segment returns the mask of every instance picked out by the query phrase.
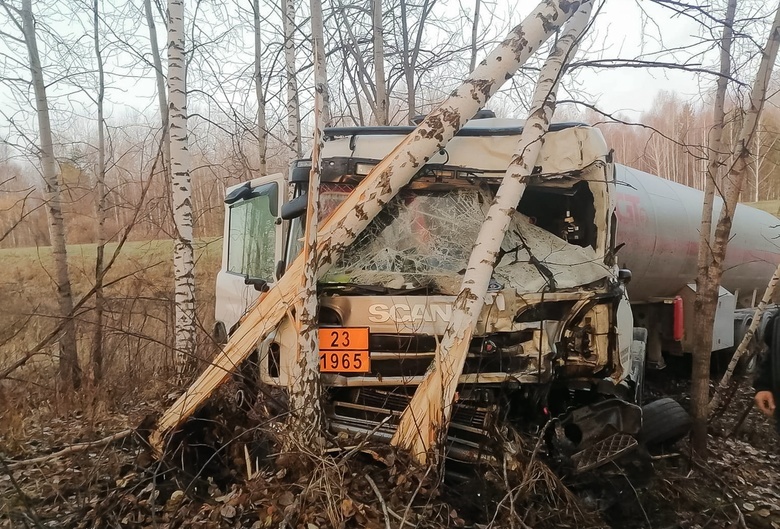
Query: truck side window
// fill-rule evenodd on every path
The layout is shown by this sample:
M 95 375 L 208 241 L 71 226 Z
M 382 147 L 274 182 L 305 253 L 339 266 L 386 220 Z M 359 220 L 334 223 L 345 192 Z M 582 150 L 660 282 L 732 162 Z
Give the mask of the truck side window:
M 275 260 L 276 232 L 276 217 L 271 210 L 272 206 L 271 202 L 277 193 L 265 193 L 236 203 L 230 206 L 230 213 L 227 270 L 233 273 L 273 281 Z

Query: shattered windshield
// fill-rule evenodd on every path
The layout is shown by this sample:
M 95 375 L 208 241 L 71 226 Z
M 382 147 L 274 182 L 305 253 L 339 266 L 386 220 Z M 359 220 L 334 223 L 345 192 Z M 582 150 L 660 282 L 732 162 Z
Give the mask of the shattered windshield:
M 486 188 L 469 187 L 440 192 L 418 190 L 400 192 L 369 225 L 322 279 L 323 283 L 370 285 L 396 289 L 427 287 L 443 294 L 457 294 L 475 241 L 493 198 L 492 192 Z M 511 287 L 527 292 L 568 288 L 593 282 L 608 275 L 609 271 L 597 257 L 593 249 L 575 246 L 535 225 L 525 216 L 516 212 L 502 245 L 502 256 L 493 276 L 494 288 Z

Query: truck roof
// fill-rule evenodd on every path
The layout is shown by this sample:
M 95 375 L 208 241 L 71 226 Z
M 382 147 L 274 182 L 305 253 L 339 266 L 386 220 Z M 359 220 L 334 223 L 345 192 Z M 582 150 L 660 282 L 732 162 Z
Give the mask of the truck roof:
M 471 120 L 444 146 L 427 161 L 426 166 L 446 171 L 454 171 L 480 176 L 502 176 L 516 153 L 518 141 L 525 121 L 513 119 L 489 118 Z M 343 175 L 365 175 L 370 168 L 391 152 L 415 128 L 410 126 L 391 127 L 338 127 L 325 129 L 325 142 L 322 156 L 328 163 L 323 174 L 323 181 L 339 181 Z M 536 165 L 540 167 L 542 173 L 554 174 L 579 171 L 599 159 L 606 160 L 609 155 L 609 149 L 600 131 L 594 127 L 579 123 L 556 123 L 551 125 Z M 291 172 L 291 182 L 307 182 L 310 165 L 310 160 L 299 160 Z M 363 171 L 357 169 L 359 165 L 363 165 Z

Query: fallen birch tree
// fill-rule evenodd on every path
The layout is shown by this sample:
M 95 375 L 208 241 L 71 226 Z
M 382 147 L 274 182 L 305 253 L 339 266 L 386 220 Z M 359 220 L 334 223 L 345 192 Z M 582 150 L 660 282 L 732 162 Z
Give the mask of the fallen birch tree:
M 752 322 L 732 357 L 726 371 L 723 376 L 708 406 L 708 414 L 712 414 L 720 404 L 723 394 L 728 387 L 734 372 L 741 358 L 746 353 L 761 322 L 761 318 L 767 307 L 771 302 L 773 298 L 780 280 L 780 266 L 778 266 L 770 280 L 762 298 L 754 313 Z
M 517 148 L 480 230 L 469 260 L 459 293 L 454 303 L 452 316 L 437 347 L 435 359 L 402 416 L 392 444 L 408 450 L 419 463 L 427 463 L 429 454 L 438 455 L 438 448 L 443 446 L 459 379 L 462 373 L 475 327 L 485 302 L 485 298 L 494 269 L 501 254 L 501 245 L 518 203 L 522 197 L 539 155 L 555 109 L 556 93 L 564 67 L 575 53 L 577 44 L 589 21 L 592 3 L 584 2 L 569 22 L 563 35 L 557 40 L 540 72 L 528 118 L 525 123 Z
M 424 119 L 387 157 L 377 164 L 325 221 L 317 233 L 318 276 L 323 275 L 370 222 L 398 192 L 462 127 L 544 42 L 554 33 L 583 5 L 591 1 L 543 0 L 489 56 L 485 58 L 466 81 Z M 298 256 L 281 279 L 253 304 L 224 348 L 194 382 L 161 417 L 150 437 L 150 443 L 157 457 L 163 454 L 166 435 L 191 416 L 253 351 L 261 340 L 274 330 L 296 300 L 304 267 L 303 256 Z

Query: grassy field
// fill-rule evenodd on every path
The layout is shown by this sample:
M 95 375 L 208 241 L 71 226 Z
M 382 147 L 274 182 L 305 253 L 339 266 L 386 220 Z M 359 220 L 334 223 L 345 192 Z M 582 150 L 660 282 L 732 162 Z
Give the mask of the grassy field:
M 172 266 L 173 241 L 169 240 L 127 242 L 122 248 L 106 277 L 105 295 L 107 304 L 104 323 L 104 347 L 106 358 L 106 378 L 111 380 L 118 392 L 130 395 L 150 387 L 150 380 L 165 381 L 172 365 L 173 319 L 174 312 Z M 56 321 L 57 303 L 51 247 L 31 247 L 0 250 L 0 338 L 0 369 L 35 347 L 49 333 Z M 215 280 L 221 259 L 222 238 L 199 239 L 195 242 L 197 314 L 199 329 L 199 354 L 208 357 L 214 353 L 209 335 L 213 322 Z M 75 300 L 80 300 L 94 285 L 95 246 L 90 244 L 68 246 L 69 265 Z M 16 374 L 21 380 L 43 385 L 56 367 L 57 347 L 52 345 Z M 87 362 L 94 332 L 93 302 L 90 298 L 76 316 L 79 336 L 80 355 L 83 365 Z M 115 243 L 106 247 L 106 260 L 110 259 L 117 247 Z

